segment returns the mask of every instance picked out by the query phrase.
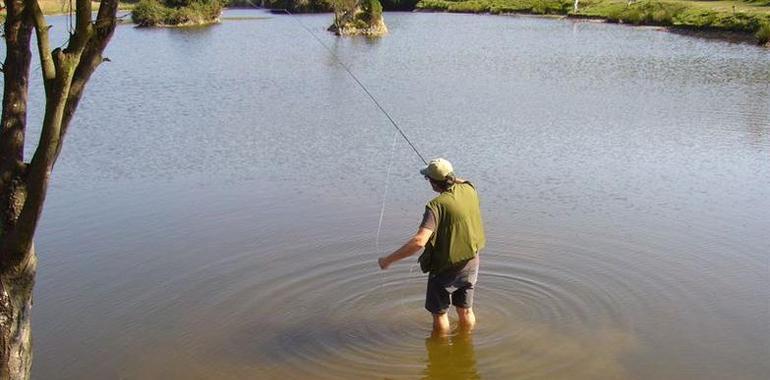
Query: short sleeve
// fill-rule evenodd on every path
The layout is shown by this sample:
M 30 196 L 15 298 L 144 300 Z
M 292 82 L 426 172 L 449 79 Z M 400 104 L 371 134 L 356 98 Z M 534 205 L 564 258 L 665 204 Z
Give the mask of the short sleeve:
M 435 232 L 436 228 L 436 220 L 434 215 L 430 208 L 426 207 L 423 216 L 422 221 L 420 225 L 420 228 L 425 228 Z

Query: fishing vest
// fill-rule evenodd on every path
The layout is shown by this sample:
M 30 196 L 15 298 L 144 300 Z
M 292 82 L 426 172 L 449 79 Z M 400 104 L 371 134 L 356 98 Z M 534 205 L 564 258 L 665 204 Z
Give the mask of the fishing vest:
M 473 185 L 468 182 L 455 184 L 429 202 L 426 207 L 432 211 L 436 221 L 436 228 L 419 259 L 420 264 L 423 272 L 438 273 L 451 269 L 455 265 L 474 258 L 479 251 L 485 247 L 485 237 L 478 195 Z

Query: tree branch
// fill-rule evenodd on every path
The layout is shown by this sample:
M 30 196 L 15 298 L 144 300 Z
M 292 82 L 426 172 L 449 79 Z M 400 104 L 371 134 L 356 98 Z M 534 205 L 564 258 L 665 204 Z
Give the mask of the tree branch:
M 103 52 L 112 36 L 117 24 L 116 14 L 118 7 L 118 0 L 103 0 L 100 5 L 96 20 L 94 24 L 94 33 L 83 53 L 79 64 L 75 71 L 65 107 L 60 134 L 60 140 L 63 140 L 75 111 L 83 94 L 86 84 L 97 67 L 106 60 L 102 57 Z M 62 144 L 60 143 L 55 155 L 54 162 L 58 157 L 61 150 Z
M 0 128 L 0 244 L 0 263 L 4 266 L 22 261 L 24 257 L 5 249 L 8 231 L 14 229 L 18 214 L 13 193 L 14 183 L 23 175 L 24 141 L 26 126 L 27 107 L 31 54 L 30 47 L 33 24 L 27 15 L 24 0 L 12 0 L 5 3 L 8 7 L 4 27 L 4 34 L 6 46 L 6 55 L 4 65 L 4 87 Z
M 46 21 L 42 11 L 39 6 L 37 0 L 26 0 L 28 6 L 31 10 L 33 16 L 38 44 L 38 51 L 41 61 L 41 66 L 46 96 L 50 96 L 52 83 L 56 76 L 55 67 L 51 53 L 49 36 L 48 32 L 50 28 Z
M 32 240 L 44 202 L 52 169 L 59 154 L 66 131 L 81 97 L 86 83 L 96 68 L 102 61 L 102 54 L 114 31 L 116 24 L 117 0 L 102 0 L 95 25 L 91 23 L 90 4 L 84 4 L 82 0 L 78 0 L 77 10 L 78 14 L 77 27 L 72 39 L 65 50 L 55 49 L 51 54 L 56 77 L 51 81 L 50 95 L 46 98 L 46 107 L 40 139 L 34 155 L 27 169 L 26 183 L 27 189 L 27 197 L 15 227 L 7 237 L 3 243 L 12 242 L 12 248 L 16 251 L 26 251 L 32 249 Z
M 91 0 L 76 0 L 76 19 L 75 32 L 69 42 L 66 49 L 66 53 L 71 54 L 79 55 L 85 47 L 91 37 L 92 29 L 91 21 L 92 11 Z
M 4 29 L 6 48 L 6 56 L 3 64 L 4 86 L 2 105 L 2 121 L 0 125 L 0 173 L 16 165 L 16 161 L 23 161 L 24 136 L 25 130 L 29 80 L 28 81 L 31 56 L 30 45 L 32 26 L 24 15 L 24 3 L 20 0 L 14 0 L 7 2 L 8 6 Z

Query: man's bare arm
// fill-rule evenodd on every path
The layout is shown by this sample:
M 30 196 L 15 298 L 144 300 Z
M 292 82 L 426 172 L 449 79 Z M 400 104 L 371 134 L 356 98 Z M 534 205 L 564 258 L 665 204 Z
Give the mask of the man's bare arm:
M 421 227 L 414 236 L 410 238 L 407 242 L 398 249 L 389 255 L 379 258 L 378 262 L 381 269 L 387 269 L 392 263 L 413 255 L 420 250 L 424 248 L 433 233 L 430 229 Z

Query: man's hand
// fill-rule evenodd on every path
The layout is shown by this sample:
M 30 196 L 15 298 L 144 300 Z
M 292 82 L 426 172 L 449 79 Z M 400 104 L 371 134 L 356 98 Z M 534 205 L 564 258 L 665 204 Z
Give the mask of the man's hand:
M 384 270 L 388 268 L 392 263 L 412 255 L 424 247 L 432 235 L 433 231 L 429 229 L 421 227 L 415 235 L 400 248 L 389 255 L 378 258 L 378 263 L 381 269 Z

